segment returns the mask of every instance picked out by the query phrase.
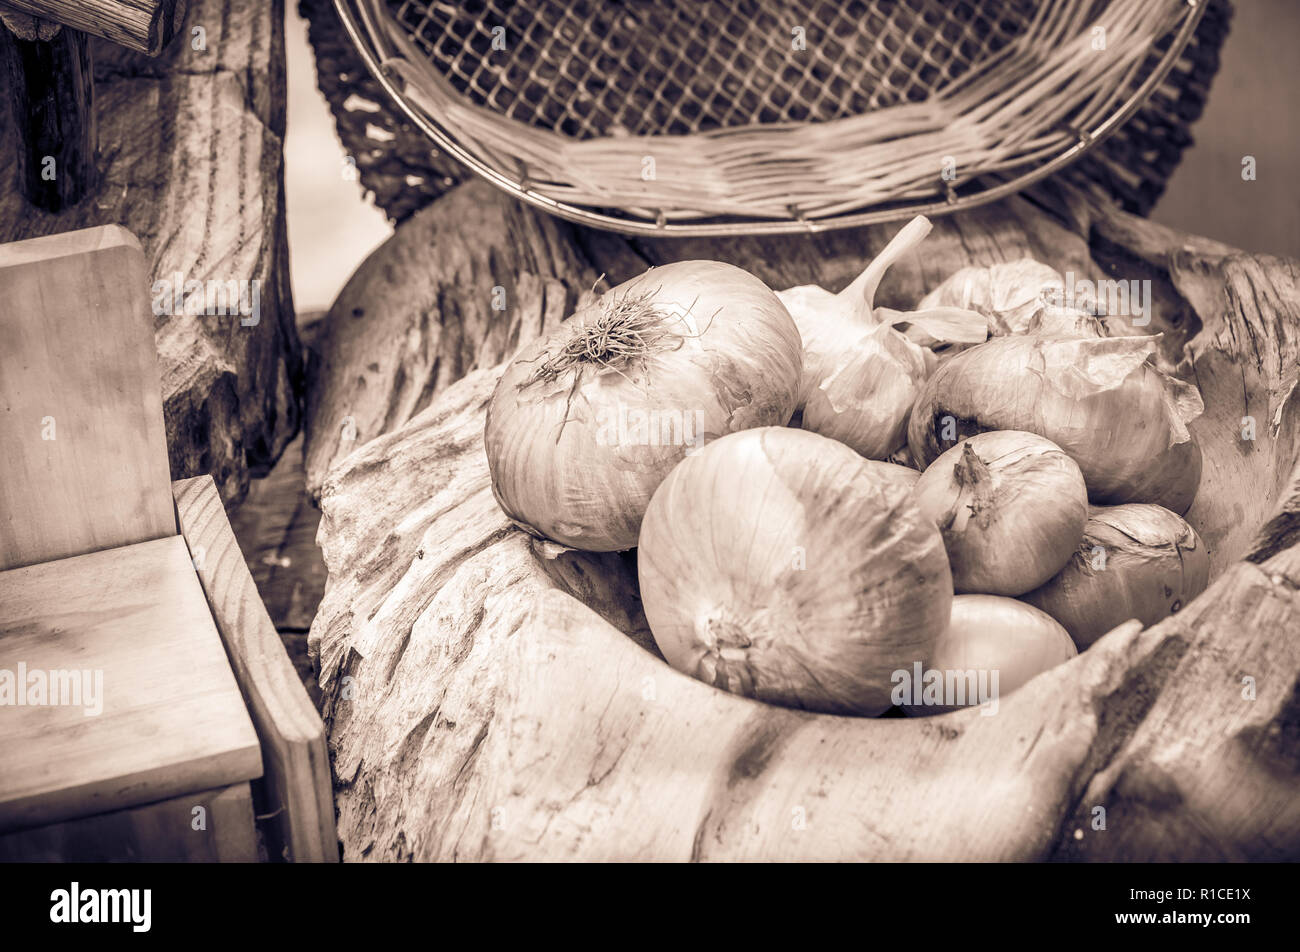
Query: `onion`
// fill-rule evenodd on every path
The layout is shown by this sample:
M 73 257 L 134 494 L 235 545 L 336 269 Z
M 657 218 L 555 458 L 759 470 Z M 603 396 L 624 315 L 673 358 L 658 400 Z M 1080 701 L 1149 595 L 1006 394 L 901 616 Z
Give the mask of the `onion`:
M 1034 434 L 1017 431 L 993 431 L 971 437 L 940 456 L 923 472 L 912 493 L 922 512 L 939 526 L 951 564 L 955 592 L 1021 595 L 1048 580 L 1069 560 L 1083 534 L 1088 512 L 1087 491 L 1078 465 L 1053 443 Z
M 601 552 L 634 547 L 644 510 L 658 484 L 683 457 L 718 436 L 749 427 L 786 424 L 797 403 L 801 347 L 797 330 L 778 298 L 762 281 L 740 268 L 714 261 L 685 261 L 657 267 L 606 292 L 549 336 L 521 350 L 500 379 L 488 407 L 485 440 L 495 497 L 508 516 L 525 530 L 571 547 Z
M 876 715 L 890 708 L 890 672 L 928 653 L 950 618 L 951 577 L 938 530 L 916 510 L 908 492 L 844 445 L 809 432 L 790 428 L 759 428 L 728 435 L 684 460 L 663 482 L 649 506 L 641 529 L 638 568 L 643 608 L 656 642 L 672 667 L 736 694 L 814 711 Z
M 887 311 L 888 319 L 883 321 L 874 308 L 874 295 L 887 268 L 924 239 L 932 224 L 920 216 L 904 227 L 849 286 L 836 295 L 816 286 L 801 286 L 778 293 L 799 328 L 804 350 L 801 391 L 802 427 L 841 441 L 868 458 L 883 459 L 904 446 L 908 413 L 936 360 L 928 348 L 939 343 L 985 341 L 988 321 L 979 314 L 954 308 L 941 308 L 928 312 Z
M 951 602 L 951 623 L 924 661 L 896 673 L 893 698 L 909 715 L 920 716 L 943 713 L 992 699 L 988 713 L 996 713 L 998 701 L 1040 674 L 1078 655 L 1066 630 L 1046 613 L 1015 599 L 991 595 L 958 595 Z
M 1024 600 L 1046 611 L 1064 626 L 1080 650 L 1086 649 L 1099 638 L 1127 620 L 1136 618 L 1149 627 L 1176 611 L 1207 588 L 1209 567 L 1207 550 L 1195 531 L 1181 517 L 1157 505 L 1131 504 L 1112 507 L 1094 507 L 1081 543 L 1063 570 L 1043 586 L 1023 596 Z
M 1185 426 L 1204 409 L 1197 389 L 1158 371 L 1148 360 L 1155 351 L 1155 337 L 1078 338 L 999 337 L 960 353 L 938 368 L 927 382 L 910 416 L 908 446 L 917 461 L 927 465 L 958 441 L 985 430 L 1009 429 L 1031 431 L 1059 445 L 1080 466 L 1093 503 L 1153 502 L 1180 513 L 1189 508 L 1200 479 L 1201 452 Z
M 972 266 L 959 269 L 921 300 L 918 309 L 948 306 L 976 311 L 988 319 L 991 333 L 997 336 L 1024 333 L 1035 314 L 1044 306 L 1045 300 L 1064 294 L 1064 278 L 1056 270 L 1031 258 L 1026 257 L 1015 261 L 995 264 L 987 267 Z

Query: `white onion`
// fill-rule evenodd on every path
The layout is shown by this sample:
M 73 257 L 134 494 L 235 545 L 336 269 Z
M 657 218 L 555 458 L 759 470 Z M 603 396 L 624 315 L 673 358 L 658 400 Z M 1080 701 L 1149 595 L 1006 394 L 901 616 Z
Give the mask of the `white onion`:
M 1044 612 L 1015 599 L 991 595 L 958 595 L 952 599 L 950 624 L 929 654 L 910 669 L 899 669 L 893 698 L 909 715 L 923 716 L 948 712 L 993 699 L 989 713 L 996 712 L 995 704 L 1040 674 L 1078 655 L 1075 647 L 1064 628 Z M 963 699 L 947 688 L 962 685 Z M 934 692 L 940 684 L 945 690 Z M 980 697 L 980 685 L 986 689 Z
M 1079 466 L 1051 441 L 1022 431 L 991 431 L 971 437 L 939 456 L 922 474 L 912 493 L 920 510 L 940 528 L 950 560 L 955 592 L 1019 595 L 1041 585 L 1067 563 L 1082 536 L 1088 513 L 1087 492 Z
M 1206 589 L 1209 571 L 1208 552 L 1197 534 L 1181 517 L 1157 505 L 1129 504 L 1113 507 L 1094 507 L 1086 526 L 1083 539 L 1065 568 L 1041 587 L 1024 595 L 1023 599 L 1047 612 L 1064 626 L 1080 650 L 1086 649 L 1103 635 L 1131 618 L 1150 626 L 1177 611 Z
M 937 359 L 927 347 L 955 342 L 970 343 L 987 339 L 987 320 L 974 312 L 948 307 L 911 313 L 874 308 L 874 296 L 886 269 L 921 242 L 932 227 L 927 219 L 918 216 L 901 229 L 860 275 L 837 295 L 811 284 L 778 292 L 800 331 L 804 353 L 801 392 L 801 427 L 841 441 L 868 458 L 883 459 L 905 444 L 908 413 Z
M 1080 338 L 998 337 L 958 354 L 931 375 L 910 414 L 907 445 L 918 462 L 929 463 L 960 440 L 982 431 L 1013 429 L 1036 433 L 1059 445 L 1080 466 L 1093 503 L 1152 502 L 1181 513 L 1189 507 L 1199 484 L 1201 455 L 1186 425 L 1204 410 L 1196 388 L 1159 372 L 1148 360 L 1155 351 L 1155 337 Z
M 1029 322 L 1025 334 L 1047 337 L 1064 337 L 1068 338 L 1091 337 L 1096 338 L 1108 336 L 1105 326 L 1097 316 L 1078 308 L 1048 304 L 1043 306 Z
M 797 329 L 776 295 L 760 280 L 742 269 L 714 261 L 685 261 L 657 267 L 610 290 L 547 337 L 523 349 L 503 374 L 488 407 L 485 443 L 496 499 L 510 518 L 526 530 L 571 547 L 597 551 L 620 550 L 634 547 L 645 508 L 658 484 L 682 458 L 717 437 L 748 427 L 786 424 L 796 405 L 799 390 L 800 342 Z
M 643 607 L 656 642 L 671 666 L 725 690 L 774 703 L 822 712 L 875 715 L 889 708 L 891 672 L 928 652 L 950 619 L 951 578 L 938 530 L 916 510 L 908 491 L 844 445 L 810 432 L 789 428 L 759 428 L 728 435 L 683 461 L 663 482 L 649 506 L 641 529 L 638 566 Z

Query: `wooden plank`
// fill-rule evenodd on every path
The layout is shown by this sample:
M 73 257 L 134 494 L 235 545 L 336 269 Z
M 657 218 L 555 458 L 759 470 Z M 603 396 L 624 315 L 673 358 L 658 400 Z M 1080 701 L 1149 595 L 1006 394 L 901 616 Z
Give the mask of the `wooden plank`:
M 277 630 L 303 632 L 309 628 L 324 587 L 326 574 L 315 540 L 321 513 L 310 501 L 305 490 L 301 436 L 288 447 L 278 463 L 267 476 L 252 483 L 248 495 L 230 514 L 230 522 L 266 608 Z
M 170 502 L 170 480 L 145 260 L 137 240 L 123 228 L 109 225 L 0 246 L 0 340 L 4 340 L 4 361 L 0 371 L 0 562 L 0 570 L 173 535 L 177 530 Z
M 257 862 L 258 849 L 250 786 L 246 781 L 221 788 L 200 791 L 147 805 L 59 823 L 0 836 L 0 862 Z
M 145 291 L 160 298 L 154 327 L 172 479 L 211 472 L 226 499 L 240 499 L 251 475 L 266 471 L 298 430 L 303 389 L 302 360 L 294 327 L 283 191 L 283 141 L 285 126 L 284 0 L 191 0 L 189 24 L 202 27 L 201 35 L 185 36 L 154 59 L 98 38 L 91 39 L 100 148 L 98 189 L 84 201 L 57 214 L 33 214 L 17 188 L 17 162 L 0 162 L 0 242 L 106 224 L 122 224 L 139 238 L 147 260 Z M 185 308 L 226 287 L 235 281 L 251 313 L 256 288 L 257 314 L 191 313 Z M 0 143 L 9 146 L 16 136 L 7 110 L 0 109 Z M 184 296 L 175 307 L 176 275 L 205 291 Z
M 16 829 L 110 811 L 260 776 L 262 765 L 257 736 L 249 719 L 183 538 L 171 537 L 0 573 L 0 687 L 9 686 L 0 708 L 0 829 Z M 66 681 L 57 704 L 39 703 L 31 688 L 33 676 L 50 680 L 50 672 L 81 673 L 75 695 Z
M 323 724 L 302 686 L 260 598 L 227 519 L 222 502 L 209 476 L 179 481 L 174 486 L 179 521 L 217 625 L 262 744 L 264 763 L 265 812 L 273 814 L 264 828 L 268 830 L 268 851 L 272 856 L 300 862 L 331 862 L 339 860 L 330 772 Z

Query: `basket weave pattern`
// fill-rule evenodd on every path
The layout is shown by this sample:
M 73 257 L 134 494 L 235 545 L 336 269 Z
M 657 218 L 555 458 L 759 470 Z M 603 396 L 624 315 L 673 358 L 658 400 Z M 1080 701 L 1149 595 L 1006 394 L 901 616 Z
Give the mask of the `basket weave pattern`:
M 995 9 L 996 17 L 970 3 L 946 4 L 916 0 L 889 5 L 817 2 L 775 5 L 752 2 L 624 5 L 548 0 L 522 5 L 504 0 L 457 4 L 391 0 L 387 6 L 433 65 L 473 102 L 520 121 L 582 139 L 618 134 L 680 136 L 759 123 L 831 121 L 908 102 L 920 102 L 1011 42 L 1032 15 L 1033 5 L 1022 0 Z M 491 25 L 503 27 L 507 50 L 493 51 Z M 804 49 L 797 49 L 793 24 L 804 25 Z
M 933 108 L 933 91 L 980 83 L 990 72 L 986 64 L 1016 60 L 1015 37 L 1050 27 L 1081 49 L 1102 2 L 1071 6 L 1061 21 L 1024 21 L 1039 3 L 939 4 L 916 0 L 895 4 L 808 5 L 806 51 L 792 48 L 790 28 L 776 29 L 764 3 L 732 5 L 702 25 L 700 12 L 669 4 L 621 6 L 541 1 L 527 9 L 495 0 L 454 5 L 392 0 L 382 11 L 395 48 L 419 60 L 419 82 L 436 73 L 450 112 L 475 117 L 454 127 L 474 130 L 480 120 L 494 126 L 470 151 L 517 181 L 556 198 L 602 208 L 628 218 L 694 221 L 704 213 L 757 222 L 803 216 L 836 227 L 854 208 L 898 208 L 892 218 L 912 214 L 919 202 L 947 199 L 957 207 L 1024 172 L 1079 136 L 1070 119 L 1093 120 L 1129 96 L 1163 60 L 1172 60 L 1172 69 L 1131 121 L 1072 167 L 1071 179 L 1099 183 L 1135 212 L 1149 211 L 1190 138 L 1186 126 L 1201 113 L 1231 10 L 1225 0 L 1210 0 L 1191 40 L 1167 57 L 1181 13 L 1173 6 L 1152 3 L 1129 15 L 1121 35 L 1149 30 L 1152 42 L 1128 50 L 1125 70 L 1069 74 L 1078 86 L 1091 77 L 1092 87 L 1069 103 L 1039 102 L 1035 116 L 1055 119 L 1013 129 L 979 175 L 962 159 L 963 179 L 949 184 L 927 167 L 914 183 L 887 194 L 862 192 L 861 175 L 849 161 L 839 181 L 810 180 L 807 164 L 788 174 L 813 200 L 786 202 L 786 183 L 760 180 L 765 201 L 745 200 L 730 206 L 690 207 L 701 183 L 685 181 L 677 207 L 637 205 L 638 196 L 593 186 L 589 165 L 574 186 L 510 153 L 520 129 L 561 146 L 598 150 L 639 162 L 648 140 L 672 179 L 673 149 L 698 137 L 734 142 L 749 132 L 814 138 L 813 156 L 834 151 L 825 131 L 857 122 L 865 129 L 885 114 Z M 317 52 L 320 81 L 365 183 L 398 221 L 464 177 L 465 170 L 437 149 L 369 74 L 324 0 L 302 0 Z M 492 52 L 493 23 L 502 28 L 508 50 Z M 952 131 L 944 128 L 936 138 L 939 148 L 953 146 Z M 1015 71 L 1006 69 L 999 88 L 1014 88 Z M 1022 71 L 1042 63 L 1043 53 L 1022 60 Z M 668 139 L 637 139 L 654 132 Z

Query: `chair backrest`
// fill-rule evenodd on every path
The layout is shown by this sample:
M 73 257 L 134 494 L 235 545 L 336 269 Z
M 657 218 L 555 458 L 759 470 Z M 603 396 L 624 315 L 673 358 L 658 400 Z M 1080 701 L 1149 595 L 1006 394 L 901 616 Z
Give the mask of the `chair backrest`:
M 177 534 L 145 256 L 135 236 L 119 226 L 104 226 L 0 245 L 0 570 Z

